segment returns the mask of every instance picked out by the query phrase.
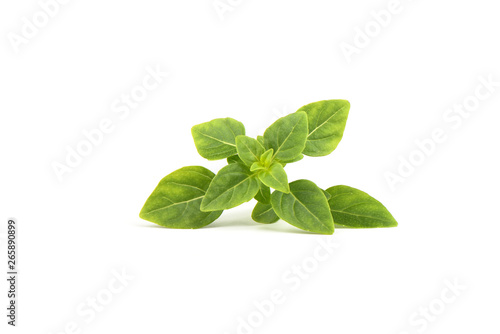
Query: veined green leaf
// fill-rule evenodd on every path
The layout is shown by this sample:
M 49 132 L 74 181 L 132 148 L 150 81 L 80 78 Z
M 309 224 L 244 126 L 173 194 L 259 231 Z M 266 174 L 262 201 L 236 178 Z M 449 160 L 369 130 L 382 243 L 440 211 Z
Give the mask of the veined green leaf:
M 259 182 L 259 190 L 255 196 L 254 198 L 258 201 L 264 204 L 269 204 L 270 202 L 271 195 L 270 190 L 270 188 L 262 183 L 263 182 Z
M 257 141 L 263 145 L 264 145 L 264 137 L 260 135 L 257 136 Z
M 239 163 L 245 165 L 245 164 L 240 158 L 237 154 L 235 155 L 233 155 L 227 158 L 227 160 L 228 164 L 235 163 Z
M 330 193 L 329 193 L 325 190 L 323 190 L 323 192 L 325 196 L 327 199 L 328 201 L 331 197 Z
M 283 167 L 279 162 L 275 162 L 267 169 L 258 172 L 258 176 L 260 181 L 267 186 L 279 191 L 286 193 L 289 193 L 290 191 L 288 183 L 287 175 Z
M 299 155 L 294 159 L 286 162 L 280 161 L 280 163 L 284 168 L 287 164 L 297 162 L 303 159 L 305 155 L 301 154 Z
M 260 161 L 261 165 L 265 167 L 269 167 L 271 164 L 273 160 L 274 149 L 270 148 L 261 155 Z
M 260 170 L 266 169 L 267 168 L 263 166 L 261 162 L 254 162 L 250 167 L 250 171 L 254 172 Z
M 314 157 L 327 155 L 334 151 L 342 138 L 348 116 L 350 104 L 347 100 L 326 100 L 309 104 L 300 108 L 298 112 L 306 111 L 308 118 L 308 125 L 309 133 L 303 154 Z
M 220 118 L 194 126 L 191 131 L 197 150 L 201 156 L 209 160 L 217 160 L 229 157 L 237 153 L 236 144 L 236 136 L 245 134 L 245 129 L 242 123 L 231 118 Z
M 165 227 L 186 229 L 199 228 L 207 225 L 213 222 L 222 214 L 222 210 L 209 212 L 201 212 L 200 205 L 208 187 L 215 175 L 209 170 L 203 167 L 197 166 L 184 167 L 168 175 L 162 179 L 147 200 L 142 209 L 139 215 L 141 218 Z
M 236 145 L 238 154 L 241 159 L 246 165 L 251 166 L 255 162 L 260 161 L 261 156 L 265 150 L 262 144 L 255 139 L 242 135 L 236 137 Z
M 290 194 L 285 194 L 278 191 L 273 192 L 271 196 L 271 204 L 276 214 L 282 219 L 294 226 L 307 231 L 325 234 L 333 234 L 334 230 L 334 222 L 330 210 L 328 202 L 322 190 L 312 182 L 307 180 L 298 180 L 290 183 Z
M 347 186 L 340 185 L 329 188 L 326 190 L 331 196 L 329 202 L 331 212 L 336 224 L 351 227 L 360 228 L 394 227 L 398 225 L 395 219 L 385 207 L 378 201 L 363 191 Z
M 250 172 L 249 168 L 238 163 L 234 163 L 226 166 L 220 170 L 211 183 L 201 204 L 201 211 L 214 211 L 228 209 L 235 207 L 243 203 L 252 200 L 259 190 L 259 182 L 256 176 Z
M 305 157 L 304 156 L 303 154 L 300 154 L 294 159 L 286 162 L 285 165 L 287 164 L 296 162 L 301 160 Z
M 264 133 L 264 145 L 266 149 L 273 148 L 274 152 L 273 158 L 277 159 L 282 162 L 292 161 L 300 155 L 304 149 L 308 133 L 307 113 L 300 111 L 294 113 L 281 118 L 271 125 Z
M 279 218 L 274 211 L 271 204 L 265 204 L 258 202 L 252 212 L 252 219 L 258 223 L 269 224 L 277 222 Z

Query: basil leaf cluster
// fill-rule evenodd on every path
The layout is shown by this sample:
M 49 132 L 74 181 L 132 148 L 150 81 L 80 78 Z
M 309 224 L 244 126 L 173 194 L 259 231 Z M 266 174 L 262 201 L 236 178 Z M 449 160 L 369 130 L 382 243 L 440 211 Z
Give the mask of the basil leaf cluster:
M 199 166 L 184 167 L 164 177 L 146 201 L 139 215 L 143 219 L 165 227 L 191 229 L 203 227 L 215 221 L 225 210 L 233 208 L 256 198 L 257 203 L 252 213 L 252 219 L 258 223 L 271 224 L 281 219 L 302 230 L 323 234 L 332 234 L 336 225 L 358 228 L 397 227 L 397 221 L 381 203 L 369 195 L 355 188 L 339 185 L 323 190 L 310 180 L 289 181 L 284 168 L 287 164 L 298 162 L 306 156 L 315 157 L 326 156 L 335 150 L 343 135 L 351 103 L 345 100 L 325 100 L 305 105 L 296 112 L 276 120 L 263 134 L 255 139 L 245 135 L 245 126 L 233 118 L 220 118 L 194 126 L 191 131 L 197 151 L 203 157 L 209 160 L 227 159 L 228 165 L 222 168 L 216 175 L 206 168 Z

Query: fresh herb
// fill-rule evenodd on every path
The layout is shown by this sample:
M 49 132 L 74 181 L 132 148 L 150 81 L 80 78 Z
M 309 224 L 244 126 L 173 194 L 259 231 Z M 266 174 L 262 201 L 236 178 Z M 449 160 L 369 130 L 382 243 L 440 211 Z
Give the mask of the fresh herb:
M 259 223 L 270 224 L 281 219 L 300 229 L 321 234 L 333 234 L 335 225 L 357 228 L 395 227 L 398 223 L 382 204 L 364 192 L 347 186 L 336 186 L 323 190 L 310 180 L 298 180 L 290 183 L 284 168 L 286 164 L 300 161 L 304 156 L 317 157 L 327 155 L 334 151 L 342 138 L 350 107 L 347 100 L 325 100 L 306 105 L 296 112 L 281 118 L 271 125 L 263 134 L 255 139 L 246 136 L 243 124 L 231 118 L 220 118 L 194 126 L 191 130 L 195 145 L 200 155 L 209 160 L 227 159 L 228 164 L 215 175 L 206 168 L 198 166 L 184 167 L 164 177 L 147 200 L 140 213 L 141 218 L 166 227 L 191 229 L 203 227 L 213 222 L 226 210 L 238 206 L 255 198 L 257 203 L 252 213 L 252 219 Z

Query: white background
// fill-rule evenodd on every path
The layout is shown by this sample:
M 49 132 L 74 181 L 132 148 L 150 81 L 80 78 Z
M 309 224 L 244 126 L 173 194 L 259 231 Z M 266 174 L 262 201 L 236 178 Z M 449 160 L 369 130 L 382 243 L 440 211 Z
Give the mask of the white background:
M 267 299 L 275 288 L 285 293 L 286 300 L 256 328 L 250 328 L 255 333 L 492 333 L 500 331 L 498 321 L 500 290 L 498 264 L 500 222 L 497 215 L 500 162 L 498 158 L 500 86 L 455 128 L 443 119 L 447 109 L 473 95 L 481 77 L 500 81 L 498 33 L 500 29 L 497 4 L 490 0 L 462 1 L 400 1 L 400 11 L 348 62 L 340 47 L 343 42 L 352 44 L 358 31 L 374 20 L 370 13 L 387 9 L 389 1 L 274 1 L 252 0 L 235 1 L 221 19 L 210 0 L 200 1 L 75 1 L 66 4 L 16 52 L 8 36 L 20 34 L 25 21 L 41 10 L 37 0 L 1 2 L 0 109 L 2 262 L 6 262 L 4 229 L 8 216 L 19 221 L 19 326 L 8 333 L 64 333 L 65 326 L 75 321 L 81 333 L 238 333 L 239 317 L 246 320 L 256 309 L 253 303 Z M 184 165 L 202 165 L 215 172 L 224 164 L 206 161 L 197 155 L 189 130 L 193 125 L 219 117 L 232 117 L 244 123 L 250 136 L 260 134 L 274 120 L 310 102 L 337 98 L 350 100 L 351 110 L 343 140 L 336 151 L 328 157 L 307 159 L 286 167 L 290 180 L 309 178 L 324 188 L 342 183 L 364 190 L 385 204 L 400 223 L 398 228 L 366 230 L 337 229 L 331 238 L 301 232 L 282 221 L 270 226 L 254 223 L 249 217 L 254 201 L 224 213 L 216 223 L 199 230 L 170 230 L 138 219 L 142 204 L 161 178 Z M 383 175 L 397 172 L 400 156 L 406 159 L 418 148 L 414 141 L 428 139 L 435 128 L 442 128 L 447 136 L 414 172 L 392 190 Z M 74 148 L 105 118 L 112 119 L 114 127 L 83 161 L 59 181 L 51 164 L 65 162 L 68 146 Z M 111 108 L 114 101 L 141 84 L 149 68 L 159 67 L 170 75 L 122 120 Z M 292 266 L 309 263 L 319 241 L 332 238 L 340 244 L 294 291 L 284 278 Z M 104 296 L 115 269 L 134 277 L 91 321 L 76 311 L 89 297 Z M 409 321 L 422 308 L 437 307 L 447 280 L 466 287 L 424 328 Z M 1 279 L 2 334 L 5 328 L 6 282 Z

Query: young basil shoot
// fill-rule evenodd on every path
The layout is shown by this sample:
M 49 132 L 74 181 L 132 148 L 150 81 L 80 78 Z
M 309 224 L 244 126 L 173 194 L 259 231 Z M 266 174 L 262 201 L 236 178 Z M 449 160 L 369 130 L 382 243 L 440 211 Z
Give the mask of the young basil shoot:
M 281 219 L 302 230 L 323 234 L 333 234 L 335 225 L 356 228 L 396 227 L 398 222 L 381 203 L 369 195 L 357 189 L 341 185 L 322 190 L 310 180 L 297 180 L 290 183 L 284 168 L 286 164 L 295 163 L 305 156 L 316 157 L 325 156 L 334 151 L 342 138 L 351 104 L 345 100 L 326 100 L 309 104 L 275 122 L 260 136 L 255 139 L 246 136 L 244 124 L 231 118 L 220 118 L 192 127 L 192 134 L 197 151 L 203 157 L 209 160 L 227 159 L 228 165 L 222 168 L 216 175 L 206 168 L 198 166 L 184 167 L 164 177 L 146 201 L 139 215 L 143 219 L 165 227 L 187 229 L 201 228 L 215 221 L 225 210 L 233 208 L 253 199 L 258 200 L 251 216 L 254 221 L 264 224 L 274 223 Z

